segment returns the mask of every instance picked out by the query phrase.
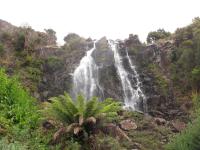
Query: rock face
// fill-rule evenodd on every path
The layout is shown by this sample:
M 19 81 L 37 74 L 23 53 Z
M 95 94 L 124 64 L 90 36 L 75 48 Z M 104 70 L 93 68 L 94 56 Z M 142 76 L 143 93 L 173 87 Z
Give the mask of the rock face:
M 72 74 L 75 69 L 80 62 L 81 58 L 85 55 L 85 51 L 87 50 L 87 46 L 88 42 L 85 42 L 85 45 L 84 45 L 79 49 L 68 52 L 67 50 L 61 49 L 44 48 L 40 50 L 38 55 L 43 59 L 45 60 L 45 62 L 42 67 L 43 73 L 42 81 L 41 81 L 39 85 L 40 99 L 45 100 L 53 96 L 56 96 L 60 94 L 63 94 L 64 91 L 70 92 L 70 91 L 72 87 Z
M 170 56 L 172 52 L 174 46 L 173 41 L 161 41 L 158 43 L 153 44 L 149 45 L 144 45 L 139 42 L 138 43 L 137 36 L 135 36 L 131 35 L 130 37 L 120 44 L 122 49 L 127 49 L 129 54 L 132 59 L 132 61 L 136 64 L 137 68 L 136 68 L 139 74 L 141 83 L 143 84 L 142 88 L 146 96 L 146 104 L 148 107 L 148 111 L 151 115 L 152 113 L 150 112 L 159 111 L 165 115 L 168 110 L 169 109 L 175 107 L 174 102 L 174 96 L 172 87 L 173 87 L 172 83 L 170 82 L 169 75 Z M 158 68 L 152 68 L 155 67 L 153 66 L 158 67 L 159 71 L 155 70 Z M 163 81 L 163 83 L 159 83 L 161 82 L 159 80 Z M 158 85 L 160 84 L 164 84 L 162 85 Z
M 118 100 L 122 100 L 123 98 L 122 86 L 121 85 L 120 80 L 117 75 L 117 71 L 115 67 L 114 60 L 114 56 L 113 52 L 108 45 L 108 42 L 106 38 L 104 37 L 97 42 L 96 46 L 96 50 L 92 54 L 95 61 L 95 62 L 99 68 L 99 82 L 103 90 L 104 96 L 104 98 L 106 98 L 110 97 Z

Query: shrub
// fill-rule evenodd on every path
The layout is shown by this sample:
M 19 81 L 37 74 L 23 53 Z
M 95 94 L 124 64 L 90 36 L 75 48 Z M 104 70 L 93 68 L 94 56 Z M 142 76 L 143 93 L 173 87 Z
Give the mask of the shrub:
M 117 139 L 113 138 L 108 136 L 109 137 L 98 137 L 97 136 L 96 141 L 93 146 L 93 149 L 102 150 L 124 150 L 126 149 L 122 147 Z
M 159 29 L 156 31 L 150 32 L 147 37 L 147 43 L 152 43 L 158 41 L 159 39 L 163 39 L 168 37 L 172 34 L 169 32 L 167 32 L 163 29 Z
M 189 124 L 189 125 L 186 130 L 181 133 L 177 135 L 176 136 L 166 147 L 166 150 L 199 150 L 200 148 L 200 117 L 198 117 L 193 123 Z
M 168 91 L 167 92 L 168 88 L 168 82 L 164 77 L 160 70 L 159 71 L 159 67 L 155 64 L 149 64 L 148 67 L 149 70 L 153 73 L 155 77 L 155 81 L 158 86 L 159 86 L 162 93 L 163 94 L 166 96 Z
M 17 126 L 18 128 L 25 129 L 25 128 L 30 129 L 35 127 L 37 123 L 39 116 L 36 110 L 37 110 L 36 105 L 35 107 L 34 99 L 23 89 L 19 83 L 16 78 L 9 78 L 1 68 L 0 73 L 0 117 L 5 119 L 3 120 L 12 126 Z
M 199 82 L 200 84 L 200 66 L 196 67 L 192 70 L 192 78 L 193 84 L 198 91 L 200 87 Z
M 62 60 L 57 57 L 49 57 L 46 61 L 46 63 L 49 71 L 50 69 L 52 72 L 58 69 L 61 69 L 63 66 L 64 65 Z
M 195 114 L 198 114 L 196 115 L 200 114 L 200 96 L 197 92 L 193 92 L 192 95 L 192 100 L 194 108 Z
M 22 32 L 18 33 L 18 35 L 16 41 L 14 43 L 15 49 L 16 51 L 20 51 L 24 50 L 25 46 L 25 36 L 23 32 Z

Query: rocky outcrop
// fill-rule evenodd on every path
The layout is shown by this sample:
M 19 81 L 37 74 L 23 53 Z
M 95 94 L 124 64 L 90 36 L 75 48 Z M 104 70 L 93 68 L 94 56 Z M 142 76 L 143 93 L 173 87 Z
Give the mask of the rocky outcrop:
M 84 45 L 78 49 L 70 51 L 60 48 L 49 48 L 45 47 L 39 50 L 37 55 L 41 57 L 40 58 L 44 60 L 44 64 L 42 65 L 42 69 L 43 75 L 42 80 L 39 85 L 40 100 L 41 99 L 46 101 L 49 97 L 56 96 L 63 93 L 65 91 L 70 93 L 70 91 L 72 87 L 72 74 L 75 69 L 79 64 L 82 57 L 84 56 L 87 49 L 88 44 L 91 44 L 86 41 Z
M 146 104 L 148 108 L 148 113 L 149 113 L 153 115 L 153 113 L 151 112 L 158 111 L 165 114 L 170 109 L 174 108 L 175 106 L 174 102 L 175 102 L 174 98 L 172 81 L 171 83 L 170 81 L 169 74 L 170 57 L 174 46 L 173 41 L 160 41 L 156 43 L 149 45 L 145 45 L 139 42 L 137 36 L 131 35 L 130 35 L 128 39 L 127 38 L 124 42 L 122 41 L 120 42 L 119 47 L 122 50 L 127 50 L 132 61 L 136 65 L 136 69 L 139 74 L 142 85 L 143 92 L 145 93 L 146 97 Z M 154 66 L 158 67 L 158 70 L 152 70 L 151 66 L 154 67 Z M 160 80 L 165 83 L 158 83 L 161 81 L 157 81 Z M 158 85 L 160 84 L 167 84 L 165 85 Z M 158 73 L 160 74 L 155 74 Z
M 95 62 L 99 68 L 99 82 L 102 88 L 104 94 L 104 98 L 106 98 L 110 97 L 118 100 L 122 100 L 123 99 L 123 95 L 122 88 L 119 77 L 118 77 L 116 68 L 114 62 L 114 54 L 110 47 L 108 46 L 108 42 L 106 38 L 104 37 L 98 41 L 96 45 L 96 49 L 93 53 L 92 55 L 95 61 Z

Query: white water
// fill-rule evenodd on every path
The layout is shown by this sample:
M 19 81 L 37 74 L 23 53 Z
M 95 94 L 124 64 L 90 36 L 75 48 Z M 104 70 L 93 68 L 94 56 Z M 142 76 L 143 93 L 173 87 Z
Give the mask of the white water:
M 75 70 L 73 74 L 73 93 L 76 97 L 79 93 L 80 94 L 84 95 L 86 99 L 90 99 L 92 96 L 96 96 L 98 90 L 101 90 L 101 88 L 99 84 L 98 77 L 98 68 L 92 56 L 93 51 L 96 49 L 96 42 L 94 42 L 93 47 L 93 48 L 88 51 L 87 51 L 86 55 L 82 58 L 79 65 Z
M 141 84 L 139 80 L 139 76 L 137 72 L 136 71 L 135 67 L 132 63 L 127 51 L 126 52 L 127 55 L 126 56 L 128 60 L 128 62 L 133 72 L 132 76 L 133 75 L 136 78 L 135 89 L 133 87 L 129 78 L 130 74 L 126 71 L 123 65 L 123 62 L 122 57 L 121 57 L 117 48 L 117 43 L 116 43 L 113 41 L 109 41 L 109 44 L 113 52 L 114 52 L 115 66 L 117 69 L 118 74 L 120 78 L 124 94 L 124 98 L 125 108 L 130 108 L 134 110 L 139 110 L 139 104 L 141 103 L 141 99 L 145 100 L 145 97 L 140 87 Z

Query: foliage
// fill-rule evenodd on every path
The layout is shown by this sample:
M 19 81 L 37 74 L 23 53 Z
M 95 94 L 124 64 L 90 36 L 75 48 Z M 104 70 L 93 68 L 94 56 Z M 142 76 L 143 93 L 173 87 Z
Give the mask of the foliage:
M 48 68 L 48 70 L 51 70 L 52 72 L 59 69 L 63 67 L 63 62 L 60 58 L 53 56 L 55 57 L 50 57 L 46 60 L 46 64 Z
M 156 84 L 160 87 L 162 94 L 167 95 L 168 83 L 166 79 L 165 79 L 163 75 L 159 69 L 159 67 L 155 64 L 149 64 L 148 66 L 148 70 L 149 68 L 150 70 L 154 75 L 155 80 Z
M 0 38 L 0 41 L 3 43 L 5 43 L 11 40 L 11 36 L 9 32 L 3 32 Z
M 27 147 L 23 145 L 23 144 L 16 141 L 15 141 L 11 143 L 10 143 L 4 138 L 2 139 L 0 139 L 0 149 L 3 150 L 27 150 Z
M 85 43 L 85 39 L 74 33 L 71 33 L 66 36 L 64 38 L 65 43 L 63 47 L 64 49 L 69 51 L 73 50 L 77 50 L 82 49 L 82 47 Z
M 0 134 L 0 149 L 6 149 L 4 150 L 10 149 L 17 150 L 30 149 L 32 148 L 27 148 L 32 141 L 36 142 L 31 144 L 32 146 L 37 145 L 37 150 L 41 145 L 41 141 L 37 141 L 39 134 L 35 135 L 34 134 L 37 130 L 40 117 L 38 111 L 34 98 L 29 95 L 26 90 L 24 90 L 18 81 L 17 78 L 13 77 L 8 77 L 5 73 L 5 71 L 1 69 L 0 72 L 0 125 L 0 129 L 2 129 L 6 132 L 4 134 Z
M 52 116 L 64 123 L 68 124 L 75 123 L 79 123 L 81 117 L 84 121 L 85 120 L 90 117 L 97 117 L 102 114 L 106 114 L 108 116 L 114 114 L 121 109 L 121 103 L 119 102 L 115 102 L 110 99 L 107 99 L 102 102 L 98 101 L 97 97 L 94 97 L 90 100 L 85 100 L 83 96 L 79 95 L 76 100 L 72 100 L 70 96 L 66 93 L 63 94 L 65 95 L 59 95 L 61 96 L 51 98 L 51 103 L 47 103 L 47 109 L 45 110 L 49 116 Z
M 106 137 L 102 137 L 100 136 L 95 138 L 96 142 L 93 146 L 93 149 L 102 150 L 125 150 L 120 144 L 118 140 L 114 138 L 108 136 Z
M 70 96 L 66 93 L 63 94 L 65 95 L 61 95 L 57 97 L 54 97 L 50 99 L 51 103 L 47 103 L 46 105 L 46 109 L 43 110 L 45 115 L 47 115 L 47 117 L 54 118 L 59 121 L 63 123 L 63 127 L 60 128 L 54 135 L 53 142 L 57 141 L 61 141 L 63 138 L 67 138 L 63 141 L 66 141 L 66 139 L 72 138 L 76 141 L 83 143 L 81 144 L 85 144 L 89 137 L 95 133 L 95 129 L 98 128 L 100 129 L 101 123 L 97 120 L 101 120 L 104 118 L 110 117 L 114 115 L 115 117 L 117 114 L 117 110 L 118 112 L 121 108 L 121 103 L 119 102 L 115 102 L 111 99 L 107 99 L 103 102 L 98 101 L 97 97 L 94 97 L 89 100 L 85 100 L 83 96 L 79 95 L 76 100 L 72 100 Z
M 192 95 L 192 100 L 194 108 L 194 111 L 197 116 L 200 114 L 200 96 L 197 92 L 193 92 Z
M 200 146 L 200 125 L 199 127 L 200 121 L 200 117 L 198 117 L 193 123 L 189 124 L 186 130 L 177 135 L 176 136 L 166 147 L 166 150 L 199 150 Z
M 198 90 L 199 90 L 200 81 L 199 76 L 200 56 L 200 29 L 199 31 L 200 23 L 200 19 L 196 17 L 193 21 L 193 23 L 186 27 L 177 29 L 174 35 L 175 47 L 172 53 L 171 58 L 171 72 L 175 85 L 180 86 L 183 91 L 189 91 L 193 89 Z M 184 85 L 184 86 L 181 85 L 185 84 Z
M 34 103 L 34 99 L 23 89 L 19 83 L 16 78 L 8 78 L 3 70 L 0 70 L 0 84 L 1 82 L 0 91 L 0 116 L 5 118 L 8 122 L 21 128 L 32 128 L 36 126 L 38 118 L 38 114 L 36 111 L 36 107 Z
M 45 31 L 47 35 L 48 39 L 47 38 L 48 42 L 48 43 L 55 44 L 56 44 L 57 37 L 56 36 L 56 32 L 52 29 L 45 29 Z
M 147 37 L 147 43 L 152 43 L 158 41 L 159 39 L 163 39 L 170 36 L 172 34 L 169 32 L 167 32 L 163 29 L 159 29 L 156 31 L 150 32 Z
M 193 84 L 198 91 L 200 87 L 199 82 L 200 84 L 200 66 L 193 68 L 192 73 L 192 80 Z
M 19 32 L 16 40 L 14 44 L 15 45 L 15 49 L 16 51 L 20 51 L 24 50 L 25 46 L 25 34 L 23 32 Z
M 41 74 L 42 74 L 40 69 L 31 67 L 27 67 L 26 69 L 28 73 L 28 78 L 35 82 L 39 82 L 41 80 L 40 76 L 41 78 Z

